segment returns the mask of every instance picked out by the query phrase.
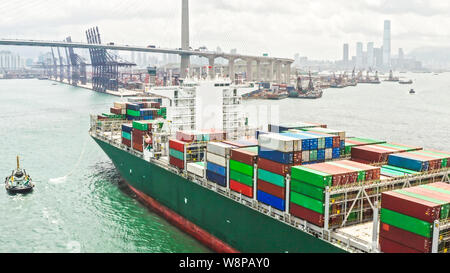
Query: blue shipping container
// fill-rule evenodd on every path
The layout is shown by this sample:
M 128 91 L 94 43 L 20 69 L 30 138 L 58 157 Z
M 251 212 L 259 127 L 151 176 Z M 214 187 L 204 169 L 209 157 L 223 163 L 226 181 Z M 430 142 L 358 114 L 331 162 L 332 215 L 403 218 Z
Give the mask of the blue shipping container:
M 206 170 L 206 176 L 207 180 L 208 180 L 217 184 L 221 186 L 226 187 L 226 177 L 220 175 L 215 173 L 208 170 Z
M 211 171 L 222 176 L 225 176 L 226 178 L 226 168 L 222 166 L 217 165 L 211 162 L 207 162 L 207 170 Z
M 257 200 L 258 200 L 279 210 L 284 211 L 285 209 L 285 200 L 279 198 L 268 193 L 258 190 L 257 193 Z
M 133 128 L 132 125 L 126 124 L 122 124 L 122 131 L 129 133 L 131 133 Z
M 338 158 L 340 158 L 340 148 L 333 148 L 332 153 L 332 157 L 333 159 Z
M 317 152 L 317 159 L 318 161 L 325 160 L 325 150 L 323 149 L 319 149 Z
M 390 154 L 388 158 L 388 165 L 394 166 L 411 170 L 418 171 L 427 171 L 429 167 L 429 162 L 427 161 L 409 157 L 401 154 Z
M 293 153 L 286 153 L 274 150 L 270 150 L 266 148 L 265 147 L 262 151 L 260 146 L 259 148 L 258 146 L 258 155 L 259 157 L 278 162 L 284 164 L 293 164 Z

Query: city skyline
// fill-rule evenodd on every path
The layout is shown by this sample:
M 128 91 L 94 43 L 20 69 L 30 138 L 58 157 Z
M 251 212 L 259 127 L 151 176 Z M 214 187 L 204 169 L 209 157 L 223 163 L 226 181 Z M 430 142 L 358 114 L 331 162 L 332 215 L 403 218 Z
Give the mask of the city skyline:
M 312 59 L 329 60 L 341 60 L 341 49 L 337 46 L 346 43 L 353 45 L 358 41 L 373 41 L 376 45 L 383 42 L 383 21 L 389 19 L 396 28 L 392 33 L 392 49 L 403 47 L 406 53 L 416 48 L 426 46 L 445 46 L 450 43 L 450 32 L 444 27 L 450 20 L 446 15 L 450 9 L 450 4 L 430 1 L 425 5 L 420 1 L 409 1 L 407 6 L 404 1 L 389 2 L 373 0 L 356 2 L 323 0 L 312 3 L 305 1 L 268 1 L 264 0 L 255 2 L 234 0 L 228 1 L 209 1 L 198 0 L 190 1 L 191 15 L 191 46 L 196 47 L 204 46 L 213 50 L 219 45 L 226 53 L 236 47 L 239 52 L 258 55 L 266 52 L 273 56 L 291 57 L 297 52 Z M 20 1 L 10 0 L 1 2 L 0 9 L 9 11 L 0 21 L 0 37 L 7 38 L 49 39 L 53 40 L 71 35 L 74 41 L 84 40 L 84 30 L 93 25 L 99 25 L 105 41 L 113 41 L 118 43 L 143 45 L 152 44 L 163 47 L 179 47 L 180 43 L 181 8 L 179 0 L 130 1 L 125 3 L 116 1 L 98 1 L 94 3 L 83 1 L 36 1 L 26 4 Z

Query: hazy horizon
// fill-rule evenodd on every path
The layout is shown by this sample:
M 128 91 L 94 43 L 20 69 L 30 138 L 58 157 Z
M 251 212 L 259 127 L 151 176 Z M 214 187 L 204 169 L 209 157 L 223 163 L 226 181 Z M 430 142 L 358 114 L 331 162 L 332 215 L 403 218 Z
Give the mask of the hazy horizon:
M 281 0 L 277 1 L 261 0 L 257 1 L 221 0 L 210 1 L 204 0 L 190 0 L 190 38 L 193 49 L 202 46 L 214 51 L 218 45 L 226 53 L 235 47 L 239 53 L 258 55 L 268 53 L 272 56 L 292 58 L 296 53 L 317 60 L 338 60 L 342 58 L 342 45 L 347 42 L 350 46 L 350 55 L 354 56 L 356 42 L 362 41 L 365 49 L 368 42 L 374 42 L 375 47 L 381 47 L 383 35 L 383 20 L 391 20 L 392 56 L 396 55 L 399 47 L 403 48 L 406 54 L 418 48 L 429 47 L 447 47 L 450 43 L 450 30 L 446 27 L 450 22 L 450 3 L 439 1 L 414 1 L 398 0 L 394 1 L 374 0 L 349 1 L 339 0 L 304 1 Z M 0 2 L 0 9 L 4 12 L 0 18 L 0 38 L 17 38 L 55 40 L 61 40 L 70 35 L 74 41 L 85 41 L 85 30 L 93 26 L 99 27 L 103 42 L 145 46 L 151 44 L 162 47 L 180 48 L 181 11 L 181 0 L 114 1 L 69 1 L 43 0 L 29 1 L 8 0 Z M 22 48 L 18 50 L 35 52 L 40 50 Z M 0 47 L 1 50 L 13 47 Z

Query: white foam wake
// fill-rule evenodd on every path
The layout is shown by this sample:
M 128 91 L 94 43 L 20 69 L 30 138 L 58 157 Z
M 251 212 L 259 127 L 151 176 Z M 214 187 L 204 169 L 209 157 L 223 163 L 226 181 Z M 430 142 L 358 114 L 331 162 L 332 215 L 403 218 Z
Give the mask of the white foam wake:
M 59 184 L 64 183 L 67 179 L 68 176 L 66 174 L 66 176 L 55 178 L 53 178 L 49 179 L 49 183 L 54 184 Z

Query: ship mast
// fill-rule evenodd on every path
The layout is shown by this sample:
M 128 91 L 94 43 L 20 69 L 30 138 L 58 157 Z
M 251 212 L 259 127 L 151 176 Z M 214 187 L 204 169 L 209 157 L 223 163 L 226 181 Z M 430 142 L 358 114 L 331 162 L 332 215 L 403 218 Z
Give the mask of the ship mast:
M 20 167 L 19 160 L 19 156 L 17 155 L 16 159 L 17 163 L 17 168 L 19 171 Z

